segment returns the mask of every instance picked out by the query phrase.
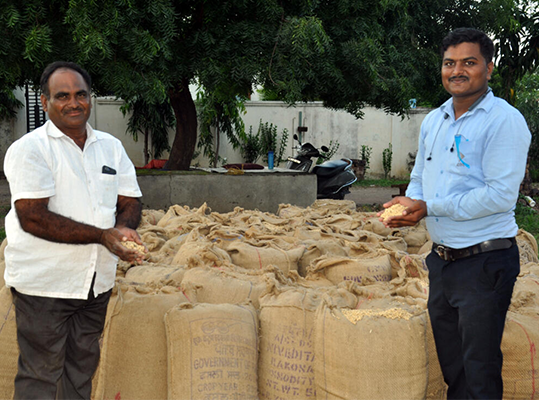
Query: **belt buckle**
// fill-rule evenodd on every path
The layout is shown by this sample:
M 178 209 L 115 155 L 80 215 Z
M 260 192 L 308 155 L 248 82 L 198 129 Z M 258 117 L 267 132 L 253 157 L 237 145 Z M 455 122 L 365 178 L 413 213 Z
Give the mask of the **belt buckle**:
M 445 261 L 450 261 L 451 259 L 450 253 L 446 247 L 439 245 L 437 246 L 436 246 L 434 250 L 439 256 L 439 257 Z

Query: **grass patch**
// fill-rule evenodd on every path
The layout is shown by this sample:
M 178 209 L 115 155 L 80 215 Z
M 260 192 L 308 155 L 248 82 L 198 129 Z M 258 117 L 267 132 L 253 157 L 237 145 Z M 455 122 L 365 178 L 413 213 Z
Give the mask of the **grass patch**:
M 5 229 L 3 220 L 9 211 L 10 211 L 11 207 L 9 205 L 7 206 L 0 206 L 0 218 L 2 222 L 0 222 L 0 242 L 4 240 L 6 237 Z
M 393 185 L 401 184 L 405 184 L 410 183 L 408 179 L 401 180 L 395 179 L 366 179 L 362 180 L 359 180 L 355 182 L 354 182 L 353 186 L 362 187 L 390 187 Z
M 539 216 L 537 210 L 526 205 L 524 205 L 517 201 L 515 212 L 515 216 L 518 227 L 528 232 L 533 235 L 539 243 Z M 539 199 L 533 199 L 538 201 Z

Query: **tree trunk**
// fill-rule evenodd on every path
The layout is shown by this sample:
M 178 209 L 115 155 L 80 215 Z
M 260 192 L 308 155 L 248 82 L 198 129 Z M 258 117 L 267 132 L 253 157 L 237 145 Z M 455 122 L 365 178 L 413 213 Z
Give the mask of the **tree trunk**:
M 150 133 L 148 128 L 146 128 L 144 134 L 144 156 L 145 164 L 146 166 L 149 162 L 149 137 Z
M 220 137 L 219 120 L 217 117 L 217 125 L 215 129 L 215 142 L 214 155 L 215 155 L 213 163 L 213 167 L 216 168 L 218 163 L 219 157 Z
M 196 143 L 197 135 L 197 117 L 196 108 L 189 89 L 189 83 L 188 79 L 184 79 L 169 91 L 169 97 L 176 119 L 176 133 L 170 153 L 169 159 L 163 169 L 174 170 L 189 170 Z

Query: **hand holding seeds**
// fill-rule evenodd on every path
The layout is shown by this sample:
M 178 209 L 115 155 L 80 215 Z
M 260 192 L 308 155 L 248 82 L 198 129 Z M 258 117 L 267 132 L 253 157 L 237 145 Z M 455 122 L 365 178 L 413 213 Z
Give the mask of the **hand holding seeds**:
M 124 241 L 120 243 L 125 247 L 129 249 L 133 249 L 142 254 L 146 254 L 146 250 L 145 246 L 137 244 L 136 242 L 132 241 Z
M 382 217 L 385 222 L 389 217 L 393 216 L 402 215 L 403 211 L 407 209 L 407 207 L 401 204 L 395 204 L 390 207 L 385 209 L 380 215 L 380 219 Z

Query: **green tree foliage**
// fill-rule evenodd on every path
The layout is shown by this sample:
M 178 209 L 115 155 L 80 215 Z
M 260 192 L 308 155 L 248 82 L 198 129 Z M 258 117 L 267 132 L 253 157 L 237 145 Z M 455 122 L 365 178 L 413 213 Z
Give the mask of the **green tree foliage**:
M 529 152 L 528 158 L 533 181 L 539 181 L 539 73 L 535 73 L 526 75 L 517 83 L 516 87 L 515 106 L 519 109 L 526 119 L 527 123 L 532 135 L 532 140 Z
M 244 99 L 236 97 L 219 96 L 219 92 L 215 91 L 210 93 L 200 89 L 197 95 L 197 106 L 200 125 L 200 134 L 198 143 L 198 147 L 202 149 L 204 155 L 209 158 L 211 164 L 215 168 L 220 158 L 219 151 L 221 132 L 225 135 L 231 145 L 235 149 L 239 147 L 241 143 L 241 139 L 245 137 L 245 128 L 241 115 L 245 113 Z
M 500 88 L 495 91 L 497 95 L 504 98 L 511 103 L 515 105 L 515 90 L 518 83 L 524 76 L 536 70 L 539 65 L 539 7 L 536 1 L 526 1 L 515 4 L 511 1 L 503 1 L 505 7 L 509 7 L 510 13 L 502 13 L 499 25 L 493 28 L 493 34 L 498 40 L 496 48 L 499 59 L 497 69 L 500 79 Z M 521 89 L 526 89 L 521 84 Z
M 393 153 L 392 149 L 392 145 L 393 144 L 389 143 L 388 148 L 385 148 L 382 153 L 383 163 L 384 175 L 384 179 L 388 179 L 390 176 L 391 169 L 392 165 L 392 157 Z
M 3 36 L 0 42 L 0 92 L 6 92 L 26 82 L 36 83 L 44 66 L 52 61 L 61 59 L 79 62 L 92 74 L 97 94 L 113 94 L 129 102 L 140 97 L 149 105 L 159 105 L 168 100 L 175 114 L 176 130 L 167 167 L 171 169 L 188 169 L 196 146 L 198 124 L 195 103 L 188 86 L 196 81 L 208 93 L 219 93 L 219 101 L 225 104 L 238 96 L 247 97 L 255 84 L 260 84 L 290 104 L 301 101 L 322 100 L 327 107 L 345 110 L 361 118 L 363 108 L 368 105 L 404 116 L 410 98 L 417 98 L 419 102 L 437 105 L 447 97 L 439 82 L 439 43 L 448 30 L 461 26 L 474 26 L 501 37 L 529 39 L 530 46 L 521 48 L 528 57 L 517 58 L 517 63 L 532 64 L 536 62 L 537 28 L 526 19 L 536 20 L 527 7 L 536 0 L 376 0 L 301 0 L 286 2 L 274 0 L 99 0 L 0 0 L 0 24 Z M 516 55 L 500 45 L 501 65 Z
M 160 158 L 162 154 L 170 149 L 168 137 L 169 129 L 173 127 L 175 123 L 172 110 L 167 100 L 159 104 L 148 104 L 143 98 L 133 98 L 126 102 L 121 108 L 124 115 L 131 113 L 128 123 L 127 133 L 130 133 L 136 142 L 140 133 L 144 136 L 144 153 L 145 163 L 148 164 L 150 157 L 156 159 Z M 151 140 L 151 153 L 149 144 Z

